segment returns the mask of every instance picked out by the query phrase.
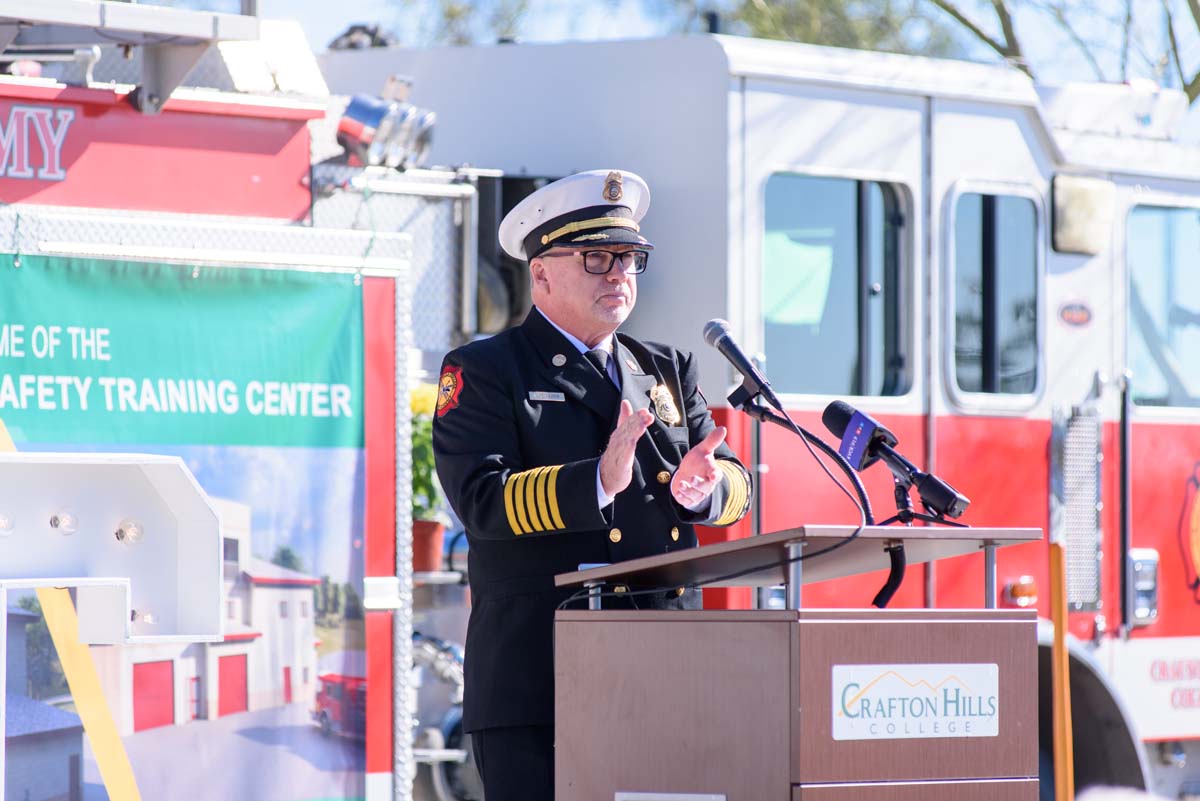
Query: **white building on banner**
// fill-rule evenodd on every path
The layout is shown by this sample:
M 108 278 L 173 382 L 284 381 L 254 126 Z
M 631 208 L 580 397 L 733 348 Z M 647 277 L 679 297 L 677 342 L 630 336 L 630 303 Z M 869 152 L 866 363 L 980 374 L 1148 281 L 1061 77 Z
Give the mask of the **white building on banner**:
M 311 704 L 316 692 L 316 661 L 313 590 L 320 580 L 251 556 L 251 513 L 247 505 L 214 498 L 212 502 L 222 517 L 223 531 L 224 576 L 223 599 L 224 641 L 212 643 L 171 643 L 140 645 L 93 646 L 92 650 L 106 695 L 122 736 L 151 728 L 296 703 Z

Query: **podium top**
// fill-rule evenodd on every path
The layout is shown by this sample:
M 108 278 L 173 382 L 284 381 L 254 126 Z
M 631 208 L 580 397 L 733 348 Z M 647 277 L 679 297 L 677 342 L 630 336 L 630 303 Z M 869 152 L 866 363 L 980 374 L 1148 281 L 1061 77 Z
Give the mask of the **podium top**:
M 557 587 L 573 587 L 596 583 L 619 583 L 652 587 L 670 587 L 702 583 L 708 587 L 775 586 L 787 582 L 788 544 L 803 543 L 805 554 L 822 550 L 848 537 L 857 527 L 845 525 L 809 525 L 773 533 L 621 562 L 598 568 L 561 574 L 554 579 Z M 826 554 L 803 560 L 802 583 L 823 581 L 888 568 L 890 563 L 886 547 L 903 542 L 908 565 L 979 552 L 986 546 L 997 547 L 1039 541 L 1043 537 L 1040 528 L 990 528 L 864 527 L 855 540 Z M 745 572 L 735 578 L 724 579 L 720 577 Z

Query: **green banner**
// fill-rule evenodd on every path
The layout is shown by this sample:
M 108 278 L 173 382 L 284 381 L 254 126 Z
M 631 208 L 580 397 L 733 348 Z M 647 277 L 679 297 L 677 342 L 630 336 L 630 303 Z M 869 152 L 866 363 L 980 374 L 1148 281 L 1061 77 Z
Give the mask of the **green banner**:
M 351 275 L 242 267 L 197 267 L 139 262 L 5 255 L 0 256 L 0 416 L 16 441 L 64 443 L 181 444 L 362 447 L 363 342 L 361 289 Z

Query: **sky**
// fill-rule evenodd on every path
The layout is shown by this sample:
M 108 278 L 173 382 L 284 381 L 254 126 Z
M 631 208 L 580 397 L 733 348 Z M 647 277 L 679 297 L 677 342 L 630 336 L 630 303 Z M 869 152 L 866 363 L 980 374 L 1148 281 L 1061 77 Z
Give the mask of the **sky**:
M 647 13 L 645 0 L 613 0 L 584 4 L 574 0 L 530 0 L 529 10 L 522 23 L 521 41 L 554 41 L 579 39 L 636 38 L 671 34 L 670 23 Z M 258 0 L 261 16 L 299 20 L 314 51 L 321 53 L 336 36 L 355 23 L 381 23 L 382 27 L 397 34 L 403 44 L 420 44 L 423 18 L 416 0 L 372 0 Z M 1053 22 L 1027 4 L 1017 7 L 1017 29 L 1023 46 L 1042 83 L 1059 84 L 1075 80 L 1095 80 L 1094 72 L 1081 53 Z M 1081 14 L 1076 22 L 1084 36 L 1104 42 L 1095 52 L 1108 81 L 1119 79 L 1119 31 L 1100 19 Z M 1185 70 L 1200 68 L 1200 37 L 1189 23 L 1185 0 L 1170 0 L 1178 19 Z M 1158 52 L 1162 44 L 1164 28 L 1157 1 L 1151 14 L 1148 2 L 1136 7 L 1144 10 L 1136 25 L 1139 36 Z M 1186 141 L 1200 143 L 1200 100 L 1187 116 L 1181 135 Z M 965 34 L 961 39 L 971 60 L 995 61 L 994 53 Z M 1111 14 L 1119 14 L 1119 0 L 1093 0 L 1100 8 L 1111 7 Z M 1134 64 L 1134 77 L 1154 77 L 1145 64 Z M 1179 85 L 1174 73 L 1167 75 L 1168 85 Z M 989 19 L 986 13 L 975 13 L 974 18 L 980 21 Z M 961 5 L 968 9 L 972 0 L 963 0 Z M 237 0 L 215 0 L 235 5 Z
M 555 41 L 569 39 L 639 38 L 663 33 L 663 23 L 646 15 L 643 3 L 626 0 L 590 4 L 580 10 L 582 4 L 564 0 L 533 0 L 523 28 L 522 41 Z M 406 41 L 412 41 L 415 13 L 402 10 L 402 0 L 347 0 L 333 4 L 326 0 L 259 0 L 260 16 L 297 19 L 304 29 L 313 49 L 318 52 L 325 50 L 330 41 L 352 24 L 381 22 L 384 28 L 401 33 Z M 614 17 L 622 20 L 619 29 L 611 24 Z

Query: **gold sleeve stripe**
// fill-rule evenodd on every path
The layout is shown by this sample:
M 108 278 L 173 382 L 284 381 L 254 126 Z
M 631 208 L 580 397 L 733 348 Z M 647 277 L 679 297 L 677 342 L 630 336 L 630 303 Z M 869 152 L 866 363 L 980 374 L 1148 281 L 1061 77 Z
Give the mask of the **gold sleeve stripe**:
M 550 515 L 550 519 L 553 524 L 555 529 L 565 529 L 566 527 L 560 513 L 556 489 L 557 476 L 562 466 L 555 466 L 550 470 L 547 483 L 547 490 L 546 494 L 548 501 Z
M 527 474 L 525 480 L 525 508 L 533 530 L 540 532 L 545 531 L 541 518 L 539 504 L 536 497 L 536 489 L 540 475 L 547 469 L 543 467 L 534 469 Z
M 718 461 L 718 466 L 725 475 L 728 491 L 722 513 L 713 524 L 719 526 L 728 525 L 736 520 L 744 506 L 746 494 L 745 489 L 745 483 L 740 473 L 734 466 L 723 461 Z
M 518 474 L 511 480 L 515 480 L 514 495 L 514 501 L 518 520 L 521 526 L 521 533 L 528 533 L 533 530 L 528 521 L 524 499 L 524 489 L 527 476 L 530 471 L 526 471 Z
M 547 510 L 544 498 L 546 478 L 552 467 L 542 467 L 536 469 L 530 480 L 530 493 L 528 497 L 533 499 L 529 501 L 532 516 L 535 510 L 541 526 L 540 531 L 553 530 L 553 525 Z
M 515 535 L 564 529 L 565 525 L 560 514 L 556 492 L 557 477 L 562 465 L 539 467 L 509 475 L 504 487 L 505 510 L 509 524 Z
M 723 526 L 731 524 L 739 518 L 746 508 L 749 497 L 749 489 L 744 472 L 736 464 L 723 460 L 718 460 L 717 466 L 724 473 L 727 480 L 728 492 L 722 512 L 720 516 L 712 525 Z
M 551 478 L 560 470 L 560 466 L 544 467 L 538 477 L 536 497 L 540 516 L 547 531 L 552 531 L 562 527 L 555 524 L 551 509 L 551 499 L 549 489 Z
M 751 499 L 752 489 L 749 476 L 744 470 L 734 463 L 728 463 L 728 468 L 731 475 L 735 477 L 734 482 L 740 487 L 740 498 L 735 505 L 730 508 L 732 516 L 731 523 L 736 521 L 744 515 L 749 508 Z
M 505 511 L 510 527 L 516 536 L 524 533 L 517 520 L 514 508 L 514 501 L 515 475 L 511 474 L 505 483 L 504 492 Z

